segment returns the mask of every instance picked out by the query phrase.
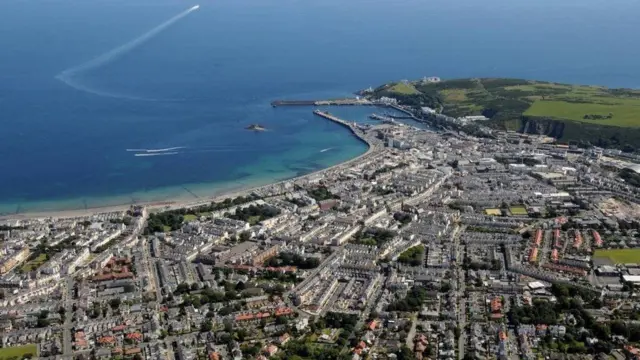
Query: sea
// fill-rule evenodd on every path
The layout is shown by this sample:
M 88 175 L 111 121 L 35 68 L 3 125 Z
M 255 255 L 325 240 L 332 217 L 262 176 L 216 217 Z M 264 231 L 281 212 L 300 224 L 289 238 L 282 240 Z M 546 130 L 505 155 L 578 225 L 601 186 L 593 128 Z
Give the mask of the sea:
M 352 96 L 355 91 L 390 81 L 435 76 L 447 79 L 467 77 L 513 77 L 616 87 L 640 87 L 639 57 L 640 2 L 624 0 L 348 0 L 2 0 L 0 8 L 0 214 L 78 209 L 175 199 L 200 199 L 224 192 L 266 184 L 315 171 L 348 160 L 366 151 L 366 145 L 340 126 L 313 115 L 310 107 L 270 107 L 270 102 L 277 99 L 321 99 Z M 348 120 L 365 123 L 374 108 L 334 108 L 330 111 Z M 244 127 L 256 123 L 268 128 L 263 132 L 248 131 Z

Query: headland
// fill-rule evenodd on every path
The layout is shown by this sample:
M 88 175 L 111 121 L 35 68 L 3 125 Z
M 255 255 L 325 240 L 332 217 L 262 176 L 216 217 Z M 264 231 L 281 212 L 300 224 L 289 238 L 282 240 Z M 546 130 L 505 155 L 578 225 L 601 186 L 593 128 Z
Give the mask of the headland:
M 563 142 L 586 146 L 592 145 L 620 149 L 630 152 L 640 148 L 640 89 L 618 89 L 601 86 L 580 85 L 521 79 L 503 78 L 473 78 L 446 80 L 442 81 L 438 78 L 425 78 L 420 80 L 393 82 L 359 92 L 364 99 L 372 101 L 387 98 L 397 99 L 397 104 L 417 110 L 414 114 L 434 118 L 436 114 L 460 120 L 466 124 L 480 121 L 482 125 L 492 129 L 550 136 Z

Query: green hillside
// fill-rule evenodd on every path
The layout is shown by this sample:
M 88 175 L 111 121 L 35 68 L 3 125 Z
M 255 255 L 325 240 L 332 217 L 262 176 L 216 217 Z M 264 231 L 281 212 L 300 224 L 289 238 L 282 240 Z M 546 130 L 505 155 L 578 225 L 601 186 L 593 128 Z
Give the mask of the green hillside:
M 417 81 L 406 83 L 394 83 L 381 86 L 374 91 L 373 97 L 390 96 L 398 98 L 401 103 L 412 106 L 428 106 L 438 109 L 444 114 L 455 117 L 475 115 L 483 115 L 491 119 L 487 124 L 495 128 L 541 133 L 559 138 L 563 141 L 572 141 L 610 147 L 640 148 L 640 90 L 624 89 L 610 89 L 605 87 L 563 84 L 519 79 L 480 78 L 476 79 L 460 79 L 431 83 Z

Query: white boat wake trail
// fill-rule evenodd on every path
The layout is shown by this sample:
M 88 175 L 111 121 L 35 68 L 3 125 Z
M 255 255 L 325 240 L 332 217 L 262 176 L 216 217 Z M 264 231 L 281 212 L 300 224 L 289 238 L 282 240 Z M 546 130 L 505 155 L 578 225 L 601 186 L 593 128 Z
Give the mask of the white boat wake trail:
M 165 152 L 182 149 L 183 149 L 187 147 L 169 147 L 171 148 L 157 149 L 126 149 L 127 152 L 132 152 L 151 153 L 158 153 Z
M 178 152 L 163 152 L 159 153 L 140 153 L 134 154 L 134 156 L 139 157 L 158 156 L 163 156 L 176 155 L 180 153 Z
M 76 76 L 97 69 L 114 61 L 143 44 L 192 12 L 199 9 L 199 5 L 195 5 L 168 20 L 140 36 L 97 57 L 91 60 L 71 68 L 67 69 L 56 75 L 57 79 L 78 90 L 100 96 L 122 98 L 133 100 L 142 100 L 155 101 L 158 99 L 150 99 L 128 96 L 101 91 L 81 84 L 73 78 Z

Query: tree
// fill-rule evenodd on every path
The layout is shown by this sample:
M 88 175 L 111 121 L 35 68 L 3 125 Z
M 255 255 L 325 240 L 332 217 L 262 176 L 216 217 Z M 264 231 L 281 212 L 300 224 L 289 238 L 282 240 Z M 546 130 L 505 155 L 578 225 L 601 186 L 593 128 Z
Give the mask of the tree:
M 399 352 L 397 354 L 397 359 L 400 360 L 414 360 L 415 358 L 414 354 L 407 346 L 403 345 Z
M 227 321 L 224 322 L 224 327 L 225 331 L 231 333 L 233 330 L 233 322 Z
M 228 300 L 233 300 L 237 299 L 237 294 L 234 290 L 230 290 L 225 292 L 225 299 Z
M 202 332 L 207 332 L 211 330 L 213 325 L 211 321 L 211 320 L 208 319 L 201 323 L 200 330 Z
M 241 242 L 245 242 L 250 240 L 251 239 L 251 235 L 250 232 L 246 231 L 242 231 L 244 232 L 241 232 L 239 237 Z
M 594 333 L 594 334 L 598 339 L 602 339 L 604 340 L 609 339 L 611 333 L 611 329 L 606 324 L 596 323 L 593 327 L 592 329 Z
M 191 291 L 195 291 L 199 289 L 199 287 L 197 283 L 192 283 L 190 287 Z
M 226 306 L 222 308 L 218 311 L 218 314 L 221 316 L 226 316 L 232 313 L 233 309 L 231 307 L 227 306 Z
M 188 284 L 186 283 L 182 283 L 178 285 L 174 293 L 177 294 L 181 294 L 189 292 L 190 288 Z
M 566 297 L 570 296 L 569 288 L 565 285 L 561 284 L 553 284 L 551 288 L 551 292 L 555 295 L 559 297 Z
M 37 323 L 37 327 L 41 328 L 48 327 L 50 325 L 50 321 L 44 318 L 38 318 Z
M 615 320 L 610 323 L 610 328 L 612 333 L 616 335 L 624 336 L 625 337 L 629 337 L 630 333 L 629 327 L 626 325 L 624 321 L 619 320 Z
M 115 310 L 118 309 L 121 303 L 121 300 L 119 298 L 115 298 L 111 300 L 110 299 L 109 305 L 110 303 L 111 308 Z

